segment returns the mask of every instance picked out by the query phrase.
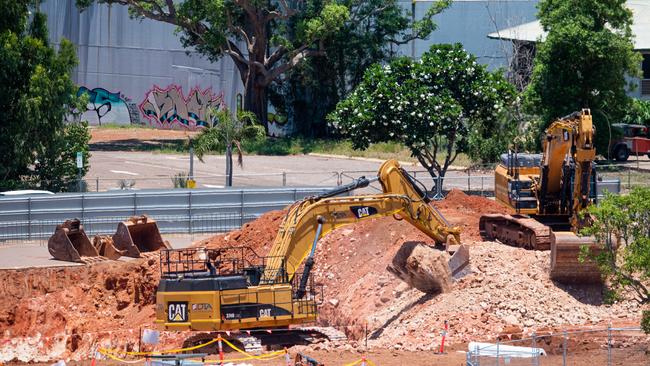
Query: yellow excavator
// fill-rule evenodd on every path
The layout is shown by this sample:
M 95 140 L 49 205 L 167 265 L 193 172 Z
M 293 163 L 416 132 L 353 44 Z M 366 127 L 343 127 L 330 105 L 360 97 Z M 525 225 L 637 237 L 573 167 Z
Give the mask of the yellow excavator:
M 592 260 L 579 261 L 581 246 L 586 245 L 593 251 L 597 252 L 599 247 L 592 237 L 584 237 L 577 235 L 580 229 L 589 224 L 588 217 L 584 216 L 584 210 L 592 203 L 596 193 L 594 131 L 590 109 L 584 109 L 553 121 L 546 131 L 542 154 L 519 154 L 511 152 L 502 156 L 502 161 L 495 170 L 495 199 L 517 212 L 513 215 L 490 214 L 480 218 L 480 234 L 487 240 L 498 240 L 504 244 L 535 250 L 551 250 L 551 278 L 562 283 L 600 283 L 601 277 L 597 266 Z
M 156 323 L 159 327 L 169 330 L 198 330 L 207 331 L 284 327 L 316 321 L 319 304 L 322 300 L 322 289 L 315 285 L 310 273 L 314 264 L 318 240 L 336 228 L 367 219 L 392 215 L 397 219 L 404 219 L 430 237 L 437 246 L 443 247 L 452 255 L 448 263 L 444 262 L 444 273 L 453 275 L 461 270 L 469 261 L 469 248 L 460 244 L 460 229 L 451 226 L 431 204 L 425 189 L 394 160 L 388 160 L 380 167 L 377 177 L 370 179 L 362 177 L 353 182 L 320 195 L 307 198 L 293 204 L 284 218 L 268 256 L 260 256 L 249 248 L 242 247 L 213 249 L 195 248 L 161 251 L 161 278 L 157 293 Z M 373 181 L 379 181 L 383 190 L 383 194 L 349 196 L 340 196 L 355 189 L 366 187 Z M 436 255 L 441 252 L 431 249 Z M 449 281 L 442 277 L 439 281 Z

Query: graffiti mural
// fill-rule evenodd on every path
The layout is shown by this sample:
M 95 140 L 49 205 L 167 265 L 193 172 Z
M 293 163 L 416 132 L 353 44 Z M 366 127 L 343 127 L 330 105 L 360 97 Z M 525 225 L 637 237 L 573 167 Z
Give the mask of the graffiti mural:
M 280 113 L 276 111 L 275 107 L 269 102 L 268 107 L 267 119 L 268 123 L 268 135 L 275 137 L 282 137 L 289 136 L 295 132 L 295 129 L 292 123 L 289 122 L 287 116 Z
M 129 124 L 136 123 L 140 123 L 140 118 L 139 113 L 135 107 L 135 103 L 133 103 L 126 97 L 118 92 L 111 92 L 101 87 L 90 89 L 82 85 L 77 92 L 77 97 L 86 94 L 89 96 L 87 111 L 82 114 L 82 120 L 86 120 L 91 125 L 102 125 L 102 123 Z
M 187 98 L 184 98 L 181 86 L 171 85 L 163 89 L 156 86 L 153 89 L 146 93 L 144 101 L 139 106 L 141 111 L 145 118 L 149 120 L 152 125 L 167 128 L 171 128 L 176 125 L 191 129 L 206 127 L 211 125 L 206 116 L 208 108 L 213 107 L 221 107 L 223 100 L 222 95 L 214 95 L 210 87 L 202 91 L 198 88 L 193 88 L 189 93 Z

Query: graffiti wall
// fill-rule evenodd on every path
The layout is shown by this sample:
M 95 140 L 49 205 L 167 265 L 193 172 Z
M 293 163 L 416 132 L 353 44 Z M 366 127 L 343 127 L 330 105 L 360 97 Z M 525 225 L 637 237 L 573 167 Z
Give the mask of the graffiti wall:
M 149 122 L 153 126 L 164 128 L 173 128 L 177 126 L 190 129 L 200 128 L 210 126 L 210 121 L 208 121 L 206 116 L 208 108 L 213 107 L 220 107 L 223 102 L 223 98 L 221 94 L 217 95 L 213 94 L 211 87 L 202 91 L 198 88 L 193 88 L 189 93 L 186 99 L 183 95 L 182 88 L 176 85 L 171 85 L 164 89 L 157 86 L 147 92 L 143 101 L 139 107 L 142 114 Z
M 120 92 L 111 92 L 103 88 L 96 88 L 90 89 L 82 85 L 77 92 L 77 97 L 87 93 L 89 99 L 87 107 L 87 111 L 82 114 L 82 120 L 86 120 L 91 125 L 100 125 L 108 123 L 115 124 L 140 124 L 140 115 L 135 103 L 131 102 L 128 98 L 120 94 Z

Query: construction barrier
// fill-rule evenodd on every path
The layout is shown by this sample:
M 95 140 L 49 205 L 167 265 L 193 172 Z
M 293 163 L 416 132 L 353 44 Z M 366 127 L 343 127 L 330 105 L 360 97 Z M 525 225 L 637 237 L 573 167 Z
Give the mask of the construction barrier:
M 276 359 L 284 356 L 288 366 L 290 365 L 290 360 L 287 349 L 272 352 L 260 355 L 254 355 L 242 350 L 227 340 L 220 336 L 205 343 L 190 347 L 161 351 L 140 352 L 124 351 L 102 348 L 98 348 L 97 352 L 107 357 L 111 360 L 127 364 L 134 364 L 148 361 L 152 357 L 192 351 L 205 347 L 216 342 L 219 344 L 219 359 L 208 359 L 202 358 L 203 364 L 212 363 L 223 364 L 227 362 L 235 362 L 255 360 L 264 360 L 264 361 Z M 245 356 L 245 357 L 224 359 L 222 342 L 236 352 Z M 376 366 L 372 361 L 368 360 L 363 356 L 362 358 L 343 366 Z M 145 356 L 138 359 L 130 360 L 120 357 L 120 355 L 133 356 Z M 93 363 L 96 361 L 93 357 Z

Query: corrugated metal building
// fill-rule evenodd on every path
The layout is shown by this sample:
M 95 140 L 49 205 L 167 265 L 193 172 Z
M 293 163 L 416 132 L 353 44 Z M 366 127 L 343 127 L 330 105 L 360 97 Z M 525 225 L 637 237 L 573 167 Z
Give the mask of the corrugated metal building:
M 182 125 L 191 128 L 204 122 L 201 118 L 205 105 L 219 102 L 220 95 L 229 108 L 236 109 L 238 94 L 243 93 L 243 87 L 234 64 L 227 56 L 214 64 L 194 52 L 188 52 L 181 45 L 172 25 L 147 19 L 137 20 L 129 18 L 127 8 L 123 6 L 94 5 L 80 14 L 75 5 L 75 0 L 46 0 L 40 9 L 47 14 L 50 34 L 53 43 L 57 44 L 63 36 L 77 45 L 79 64 L 72 78 L 91 95 L 90 110 L 83 116 L 92 123 L 136 123 L 149 120 L 161 126 Z M 456 0 L 451 7 L 435 18 L 439 29 L 427 40 L 419 40 L 401 47 L 401 53 L 418 57 L 433 43 L 462 43 L 467 50 L 477 55 L 481 61 L 493 68 L 504 66 L 510 42 L 488 39 L 487 33 L 534 20 L 538 0 Z M 416 17 L 421 17 L 430 5 L 430 1 L 399 0 L 408 9 L 414 8 Z M 174 113 L 159 107 L 162 98 L 175 106 Z

